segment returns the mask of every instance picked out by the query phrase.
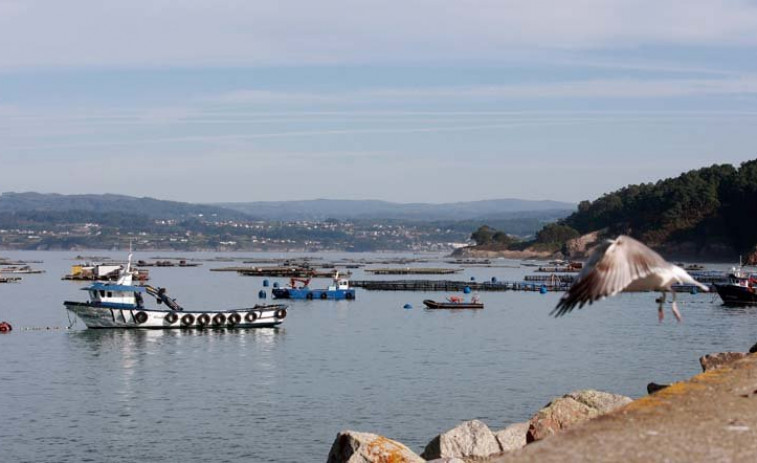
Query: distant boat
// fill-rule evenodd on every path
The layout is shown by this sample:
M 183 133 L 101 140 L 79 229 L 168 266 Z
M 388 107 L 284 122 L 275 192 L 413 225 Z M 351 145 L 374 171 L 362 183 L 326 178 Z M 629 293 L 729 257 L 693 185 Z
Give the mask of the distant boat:
M 483 309 L 485 305 L 475 297 L 470 301 L 466 302 L 461 297 L 453 296 L 448 298 L 448 300 L 444 302 L 439 302 L 427 299 L 423 301 L 427 308 L 432 309 Z
M 716 290 L 723 301 L 725 305 L 757 305 L 757 276 L 743 272 L 741 266 L 733 269 L 728 276 L 728 281 L 724 283 L 713 283 Z

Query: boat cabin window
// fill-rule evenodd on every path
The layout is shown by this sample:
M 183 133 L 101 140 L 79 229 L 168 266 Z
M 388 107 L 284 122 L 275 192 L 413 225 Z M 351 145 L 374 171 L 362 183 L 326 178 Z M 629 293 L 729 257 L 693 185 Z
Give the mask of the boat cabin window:
M 101 297 L 105 297 L 105 292 L 104 290 L 100 290 L 99 292 Z
M 112 291 L 108 291 L 107 295 L 109 296 L 107 297 L 112 297 L 113 295 Z

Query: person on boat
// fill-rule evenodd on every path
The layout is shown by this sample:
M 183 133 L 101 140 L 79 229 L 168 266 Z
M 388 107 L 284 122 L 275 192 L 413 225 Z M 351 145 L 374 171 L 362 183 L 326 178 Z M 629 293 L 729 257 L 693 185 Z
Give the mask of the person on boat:
M 135 301 L 138 309 L 140 309 L 144 307 L 144 301 L 142 296 L 140 292 L 135 292 Z

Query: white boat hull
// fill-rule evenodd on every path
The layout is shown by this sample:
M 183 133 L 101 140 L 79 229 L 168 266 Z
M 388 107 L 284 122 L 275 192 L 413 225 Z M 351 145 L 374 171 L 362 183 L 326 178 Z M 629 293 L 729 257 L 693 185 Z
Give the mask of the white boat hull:
M 228 328 L 257 328 L 277 326 L 282 323 L 287 314 L 286 305 L 256 306 L 251 308 L 222 311 L 177 311 L 99 306 L 90 303 L 65 301 L 64 306 L 83 321 L 88 328 L 167 329 Z

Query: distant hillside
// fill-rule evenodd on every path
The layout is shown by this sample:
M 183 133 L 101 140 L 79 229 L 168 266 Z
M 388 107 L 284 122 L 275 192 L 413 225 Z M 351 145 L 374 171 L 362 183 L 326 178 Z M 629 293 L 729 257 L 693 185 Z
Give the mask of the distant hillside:
M 595 201 L 582 201 L 575 212 L 562 222 L 582 233 L 608 228 L 610 234 L 625 233 L 632 235 L 670 255 L 713 257 L 735 259 L 738 254 L 745 253 L 757 245 L 757 159 L 743 163 L 739 168 L 726 164 L 716 165 L 683 173 L 679 176 L 652 183 L 632 185 L 604 195 Z
M 97 217 L 98 214 L 121 214 L 137 215 L 152 219 L 184 219 L 202 216 L 209 218 L 214 217 L 220 220 L 249 219 L 251 218 L 242 212 L 211 205 L 201 205 L 171 201 L 167 201 L 150 198 L 139 198 L 112 194 L 92 195 L 77 195 L 43 194 L 31 192 L 21 193 L 7 192 L 0 194 L 0 213 L 26 214 L 31 213 L 50 213 L 54 215 L 59 215 L 74 212 L 81 218 L 87 216 Z
M 373 200 L 337 200 L 318 199 L 314 200 L 273 202 L 221 203 L 216 206 L 232 209 L 267 220 L 324 220 L 328 218 L 335 218 L 341 220 L 370 219 L 390 219 L 412 221 L 427 221 L 450 220 L 460 221 L 521 218 L 523 213 L 530 214 L 530 218 L 548 217 L 553 219 L 563 217 L 575 210 L 575 204 L 555 201 L 534 201 L 515 199 L 504 199 L 438 204 L 411 203 L 407 204 Z

